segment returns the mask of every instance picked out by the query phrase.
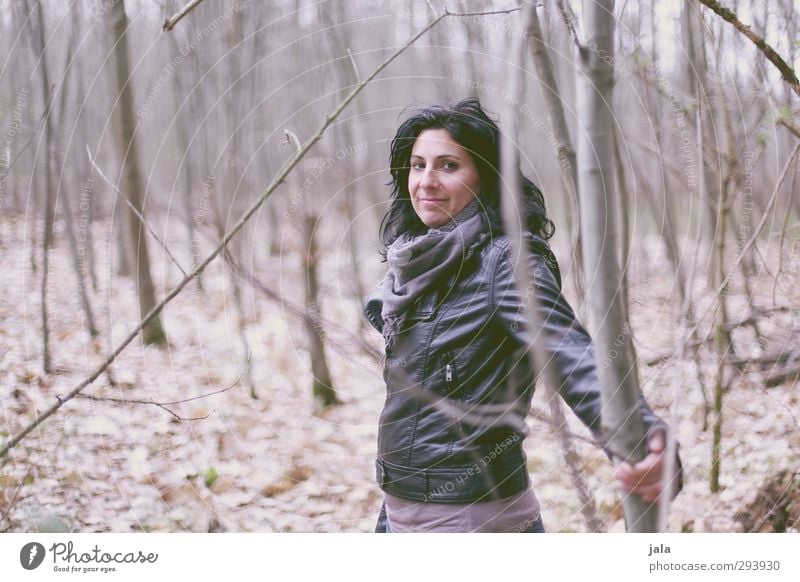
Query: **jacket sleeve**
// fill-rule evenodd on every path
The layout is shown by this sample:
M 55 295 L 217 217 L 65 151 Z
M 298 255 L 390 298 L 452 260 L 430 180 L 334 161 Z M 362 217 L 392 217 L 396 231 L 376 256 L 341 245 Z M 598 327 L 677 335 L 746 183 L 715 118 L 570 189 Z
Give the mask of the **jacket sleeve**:
M 549 362 L 553 369 L 558 392 L 574 412 L 596 437 L 601 433 L 601 401 L 595 356 L 591 338 L 583 326 L 576 320 L 573 310 L 561 293 L 560 285 L 548 264 L 554 261 L 552 254 L 547 261 L 538 251 L 529 253 L 530 262 L 528 268 L 531 279 L 531 288 L 521 294 L 507 252 L 503 252 L 498 258 L 492 284 L 492 304 L 497 318 L 510 336 L 521 346 L 529 346 L 533 337 L 526 328 L 527 323 L 523 306 L 529 306 L 535 296 Z M 640 394 L 640 407 L 646 429 L 652 431 L 666 426 L 653 412 Z

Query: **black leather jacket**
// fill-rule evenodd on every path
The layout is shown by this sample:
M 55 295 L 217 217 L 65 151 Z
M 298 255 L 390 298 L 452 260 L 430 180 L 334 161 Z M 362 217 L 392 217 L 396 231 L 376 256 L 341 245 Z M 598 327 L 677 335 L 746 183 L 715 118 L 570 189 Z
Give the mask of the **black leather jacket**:
M 525 348 L 531 340 L 523 325 L 522 303 L 530 300 L 517 290 L 508 253 L 509 239 L 503 235 L 490 241 L 439 290 L 422 298 L 408 313 L 405 324 L 386 354 L 384 373 L 387 395 L 379 426 L 377 470 L 378 483 L 385 491 L 407 499 L 448 503 L 464 503 L 514 495 L 528 486 L 528 475 L 522 442 L 528 433 L 526 418 L 534 388 Z M 527 234 L 532 253 L 529 267 L 548 347 L 563 399 L 594 434 L 599 434 L 601 402 L 591 339 L 560 292 L 560 278 L 554 257 L 545 241 Z M 365 314 L 376 329 L 382 331 L 381 305 L 382 283 L 365 302 Z M 660 422 L 642 398 L 641 409 L 648 429 Z

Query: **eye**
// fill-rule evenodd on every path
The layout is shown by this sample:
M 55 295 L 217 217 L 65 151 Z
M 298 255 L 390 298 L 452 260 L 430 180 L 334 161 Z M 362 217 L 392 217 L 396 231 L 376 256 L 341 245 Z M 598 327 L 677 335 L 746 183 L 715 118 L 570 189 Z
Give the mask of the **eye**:
M 424 164 L 422 161 L 416 160 L 412 162 L 410 166 L 411 168 L 416 170 L 420 170 L 424 168 Z
M 446 170 L 454 170 L 458 167 L 456 163 L 452 161 L 446 161 L 442 163 L 442 168 Z

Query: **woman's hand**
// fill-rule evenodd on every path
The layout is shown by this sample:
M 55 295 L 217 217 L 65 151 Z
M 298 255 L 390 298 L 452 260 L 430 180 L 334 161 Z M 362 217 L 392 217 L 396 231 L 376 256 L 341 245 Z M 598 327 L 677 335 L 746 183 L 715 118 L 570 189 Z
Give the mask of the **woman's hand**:
M 640 495 L 644 501 L 652 503 L 657 500 L 661 493 L 662 487 L 662 474 L 664 470 L 664 459 L 665 439 L 664 432 L 659 430 L 652 433 L 648 440 L 648 453 L 643 460 L 633 466 L 627 462 L 620 464 L 615 471 L 615 477 L 619 480 L 621 488 L 626 492 Z

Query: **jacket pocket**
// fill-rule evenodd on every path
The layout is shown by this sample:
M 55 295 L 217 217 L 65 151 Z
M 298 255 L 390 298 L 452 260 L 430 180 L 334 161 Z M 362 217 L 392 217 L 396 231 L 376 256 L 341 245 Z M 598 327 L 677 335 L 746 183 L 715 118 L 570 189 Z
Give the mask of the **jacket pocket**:
M 449 351 L 444 353 L 443 379 L 444 395 L 450 398 L 458 398 L 460 394 L 459 378 L 458 369 L 454 354 Z

